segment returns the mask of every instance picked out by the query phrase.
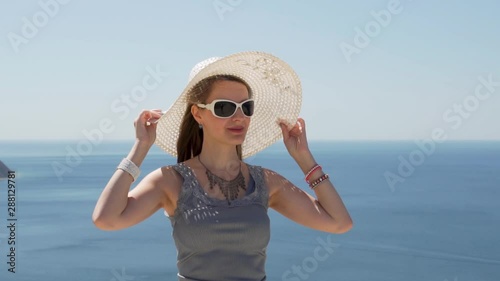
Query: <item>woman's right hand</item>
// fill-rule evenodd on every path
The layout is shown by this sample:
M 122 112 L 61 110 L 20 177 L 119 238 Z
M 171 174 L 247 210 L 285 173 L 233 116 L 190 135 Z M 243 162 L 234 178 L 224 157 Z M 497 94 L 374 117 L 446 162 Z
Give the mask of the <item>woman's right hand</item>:
M 160 109 L 156 109 L 152 110 L 143 110 L 134 122 L 134 126 L 136 131 L 136 141 L 142 144 L 146 145 L 150 147 L 154 144 L 156 137 L 156 131 L 157 123 L 156 123 L 163 114 Z

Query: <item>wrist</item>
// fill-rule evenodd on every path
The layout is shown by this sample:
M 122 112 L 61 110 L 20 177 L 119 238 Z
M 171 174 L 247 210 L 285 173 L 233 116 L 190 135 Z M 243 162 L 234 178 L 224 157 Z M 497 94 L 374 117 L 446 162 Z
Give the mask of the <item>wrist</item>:
M 134 144 L 134 146 L 138 148 L 143 149 L 149 150 L 152 146 L 154 143 L 153 141 L 153 143 L 136 138 Z
M 132 177 L 133 181 L 133 182 L 137 180 L 141 172 L 139 167 L 132 161 L 127 158 L 123 158 L 119 165 L 116 168 L 122 170 L 127 173 Z
M 136 141 L 130 151 L 126 158 L 133 162 L 133 163 L 139 167 L 142 163 L 150 149 L 151 145 L 148 144 L 143 142 L 137 141 Z
M 316 161 L 310 152 L 306 152 L 308 153 L 304 153 L 296 157 L 295 159 L 298 165 L 305 175 L 308 172 L 317 164 Z

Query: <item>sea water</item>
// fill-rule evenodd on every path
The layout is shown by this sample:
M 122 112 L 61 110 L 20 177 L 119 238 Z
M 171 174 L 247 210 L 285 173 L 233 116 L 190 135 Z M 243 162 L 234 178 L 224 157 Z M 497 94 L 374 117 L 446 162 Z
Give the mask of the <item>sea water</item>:
M 354 222 L 352 230 L 342 235 L 325 233 L 301 226 L 270 209 L 271 233 L 266 269 L 269 280 L 417 281 L 500 281 L 500 142 L 449 142 L 421 147 L 412 142 L 310 142 L 310 148 L 316 160 L 330 176 Z M 15 174 L 15 231 L 9 230 L 7 180 L 0 180 L 0 280 L 45 281 L 100 280 L 105 281 L 176 280 L 176 250 L 171 235 L 172 229 L 169 221 L 160 210 L 138 225 L 119 231 L 101 231 L 93 225 L 91 216 L 98 197 L 118 164 L 131 148 L 129 142 L 111 142 L 85 147 L 76 142 L 0 142 L 0 158 Z M 280 142 L 244 161 L 250 164 L 260 165 L 280 173 L 299 187 L 313 195 L 303 180 L 303 174 Z M 143 163 L 141 177 L 161 166 L 175 163 L 175 159 L 154 146 Z M 15 240 L 15 273 L 9 272 L 10 249 Z

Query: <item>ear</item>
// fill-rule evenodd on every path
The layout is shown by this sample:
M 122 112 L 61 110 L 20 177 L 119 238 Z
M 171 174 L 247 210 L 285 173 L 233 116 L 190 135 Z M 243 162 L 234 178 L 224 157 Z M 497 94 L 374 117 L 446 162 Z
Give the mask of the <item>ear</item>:
M 202 124 L 202 122 L 201 111 L 199 107 L 193 104 L 191 107 L 191 113 L 196 121 L 197 123 Z

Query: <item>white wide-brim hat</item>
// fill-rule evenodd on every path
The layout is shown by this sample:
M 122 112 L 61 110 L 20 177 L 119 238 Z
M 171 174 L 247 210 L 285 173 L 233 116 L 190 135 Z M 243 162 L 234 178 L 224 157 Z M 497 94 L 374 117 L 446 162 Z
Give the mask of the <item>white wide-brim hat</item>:
M 216 75 L 230 75 L 238 77 L 246 82 L 252 90 L 255 107 L 245 139 L 242 145 L 242 157 L 246 158 L 270 146 L 283 136 L 279 124 L 280 120 L 288 124 L 289 129 L 296 124 L 302 102 L 302 91 L 299 77 L 289 65 L 280 59 L 268 53 L 251 51 L 233 54 L 222 58 L 216 57 L 205 60 L 195 65 L 190 74 L 189 81 L 182 93 L 174 103 L 159 120 L 157 124 L 157 134 L 155 143 L 166 152 L 177 158 L 177 143 L 180 127 L 187 105 L 188 100 L 187 96 L 196 84 L 206 78 Z

